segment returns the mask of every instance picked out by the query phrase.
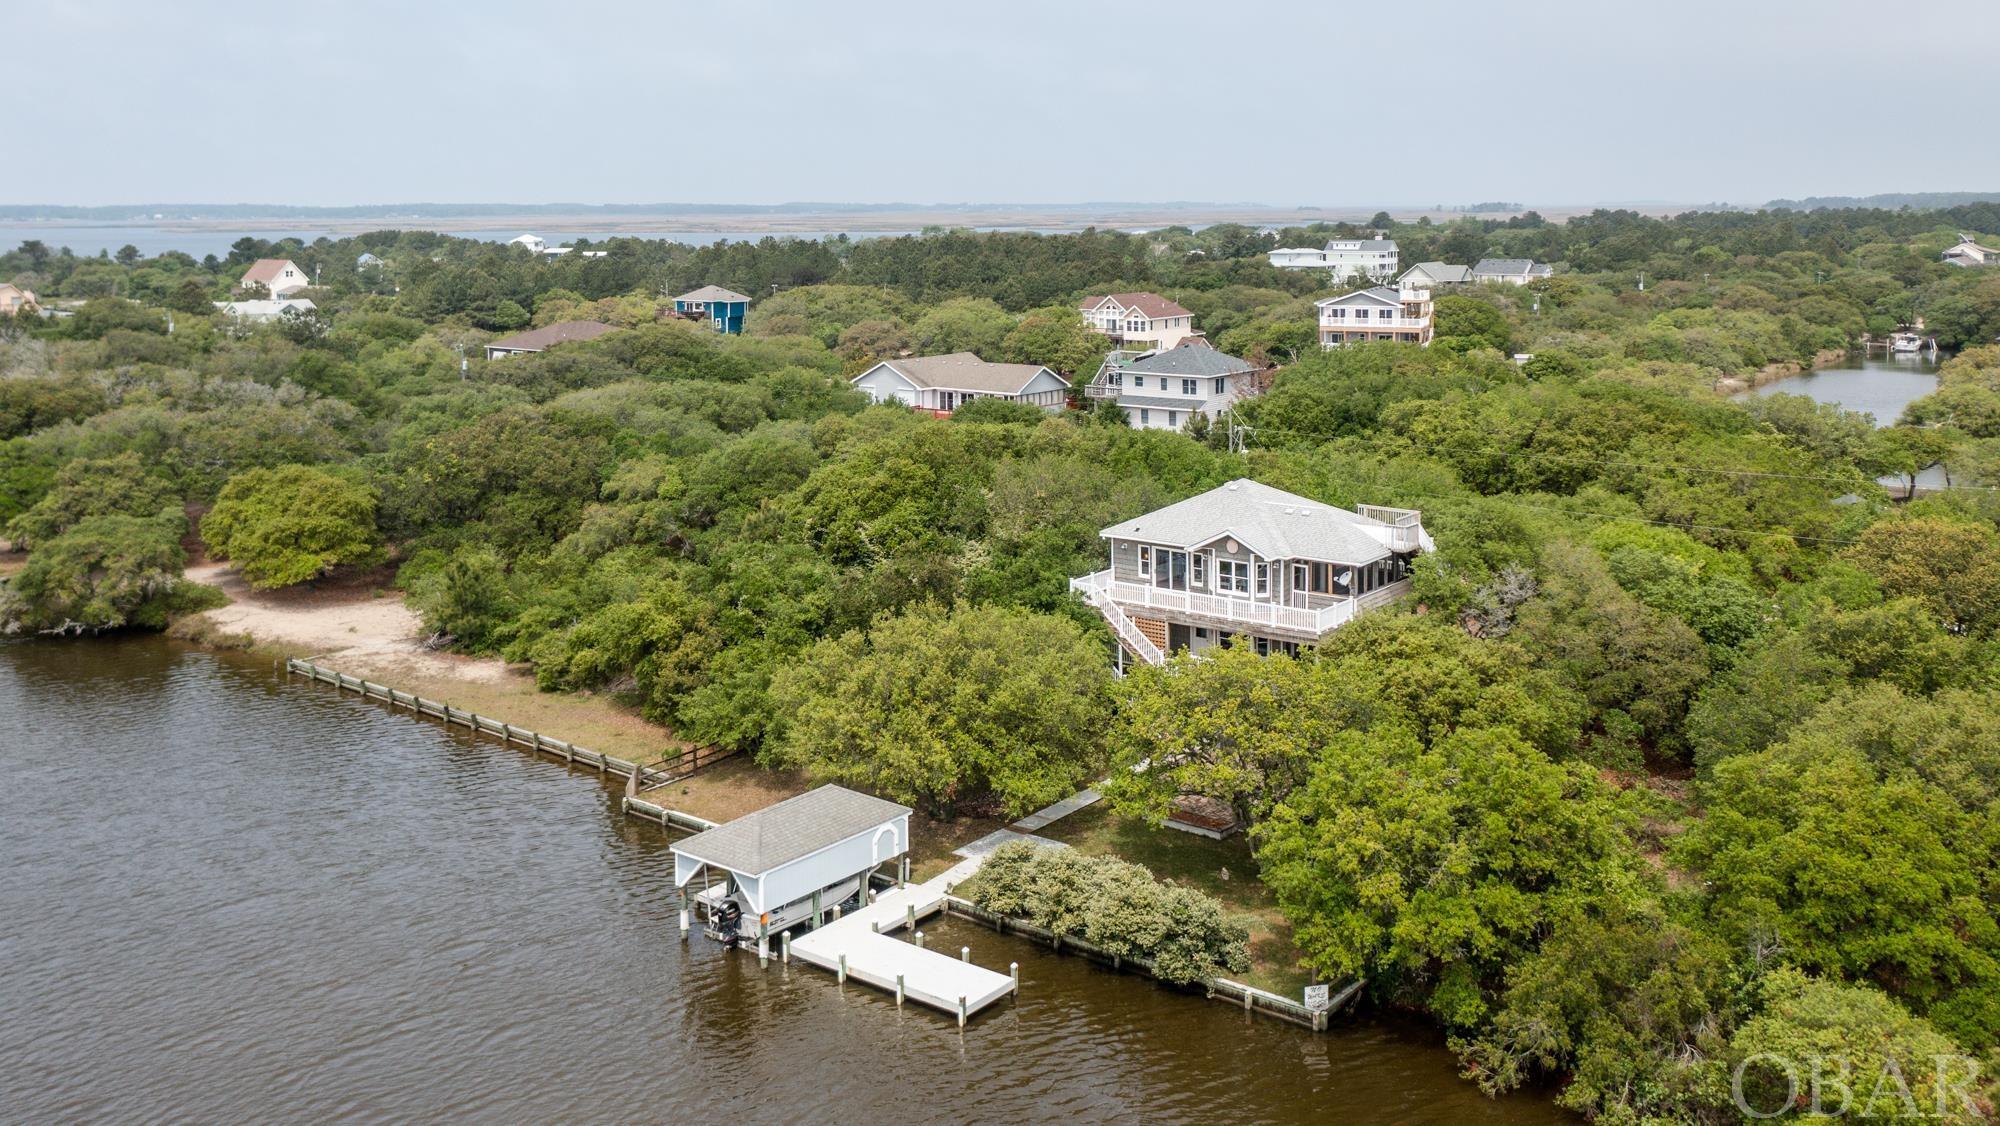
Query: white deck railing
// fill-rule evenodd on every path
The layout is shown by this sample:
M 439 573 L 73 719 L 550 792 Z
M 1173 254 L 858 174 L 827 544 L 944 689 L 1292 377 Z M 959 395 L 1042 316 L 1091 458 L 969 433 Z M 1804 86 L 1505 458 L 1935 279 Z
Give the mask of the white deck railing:
M 1107 599 L 1125 607 L 1170 610 L 1248 625 L 1258 625 L 1319 634 L 1350 621 L 1357 611 L 1356 600 L 1348 599 L 1320 609 L 1293 607 L 1249 597 L 1231 597 L 1167 589 L 1147 584 L 1116 581 L 1113 571 L 1107 570 L 1072 579 L 1069 587 L 1094 603 Z

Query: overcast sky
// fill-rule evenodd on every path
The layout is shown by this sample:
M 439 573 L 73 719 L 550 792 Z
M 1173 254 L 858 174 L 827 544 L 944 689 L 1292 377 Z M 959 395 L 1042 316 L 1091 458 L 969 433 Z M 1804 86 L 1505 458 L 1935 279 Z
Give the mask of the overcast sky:
M 17 95 L 0 139 L 0 203 L 240 202 L 318 204 L 405 202 L 894 202 L 1251 201 L 1281 205 L 1764 201 L 1775 196 L 2000 189 L 2000 150 L 1989 128 L 2000 90 L 1990 51 L 2000 39 L 2000 0 L 1615 0 L 1231 3 L 827 2 L 632 0 L 339 0 L 324 4 L 67 0 L 13 5 L 4 18 L 8 88 Z

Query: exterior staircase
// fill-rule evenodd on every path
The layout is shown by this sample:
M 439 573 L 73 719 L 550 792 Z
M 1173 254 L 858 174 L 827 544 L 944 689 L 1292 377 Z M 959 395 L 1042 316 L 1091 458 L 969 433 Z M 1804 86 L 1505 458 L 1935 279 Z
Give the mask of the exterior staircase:
M 1112 598 L 1109 591 L 1086 578 L 1073 579 L 1070 584 L 1072 590 L 1081 594 L 1105 619 L 1125 646 L 1148 665 L 1164 665 L 1165 656 L 1161 649 L 1142 633 L 1134 622 Z

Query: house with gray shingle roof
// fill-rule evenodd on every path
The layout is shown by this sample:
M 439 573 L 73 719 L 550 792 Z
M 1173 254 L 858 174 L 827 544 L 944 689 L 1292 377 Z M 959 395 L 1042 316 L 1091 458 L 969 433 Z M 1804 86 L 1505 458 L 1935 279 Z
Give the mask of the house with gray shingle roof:
M 1428 288 L 1434 288 L 1440 286 L 1469 284 L 1472 280 L 1472 268 L 1468 266 L 1433 261 L 1417 263 L 1404 272 L 1398 280 L 1402 282 L 1409 282 Z
M 1553 275 L 1553 267 L 1545 263 L 1538 263 L 1531 259 L 1513 258 L 1488 258 L 1479 260 L 1472 269 L 1471 280 L 1476 283 L 1497 283 L 1517 285 L 1524 285 Z
M 1128 424 L 1137 429 L 1182 429 L 1198 412 L 1212 421 L 1242 400 L 1261 392 L 1266 372 L 1250 362 L 1217 350 L 1199 338 L 1191 338 L 1175 348 L 1153 352 L 1113 351 L 1085 391 L 1091 399 L 1113 399 L 1123 408 Z
M 1263 653 L 1288 652 L 1319 641 L 1363 612 L 1385 605 L 1408 591 L 1410 567 L 1418 554 L 1433 548 L 1418 511 L 1363 505 L 1352 511 L 1242 478 L 1182 501 L 1101 530 L 1108 547 L 1108 569 L 1072 580 L 1070 586 L 1101 613 L 1119 638 L 1121 668 L 1128 659 L 1158 664 L 1177 651 L 1197 652 L 1233 640 Z
M 896 402 L 943 416 L 968 402 L 983 398 L 998 398 L 1035 405 L 1051 411 L 1060 411 L 1067 403 L 1070 381 L 1045 366 L 1032 364 L 989 363 L 969 351 L 944 355 L 884 360 L 851 379 L 851 384 L 878 403 Z

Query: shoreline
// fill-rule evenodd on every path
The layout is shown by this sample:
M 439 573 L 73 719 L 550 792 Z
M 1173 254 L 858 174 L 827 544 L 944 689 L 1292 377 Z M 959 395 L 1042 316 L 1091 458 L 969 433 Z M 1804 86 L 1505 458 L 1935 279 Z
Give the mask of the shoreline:
M 1823 369 L 1861 353 L 1858 348 L 1822 349 L 1814 355 L 1810 362 L 1790 361 L 1768 364 L 1746 378 L 1742 376 L 1726 376 L 1718 378 L 1713 385 L 1714 391 L 1726 395 L 1741 394 L 1785 379 Z

